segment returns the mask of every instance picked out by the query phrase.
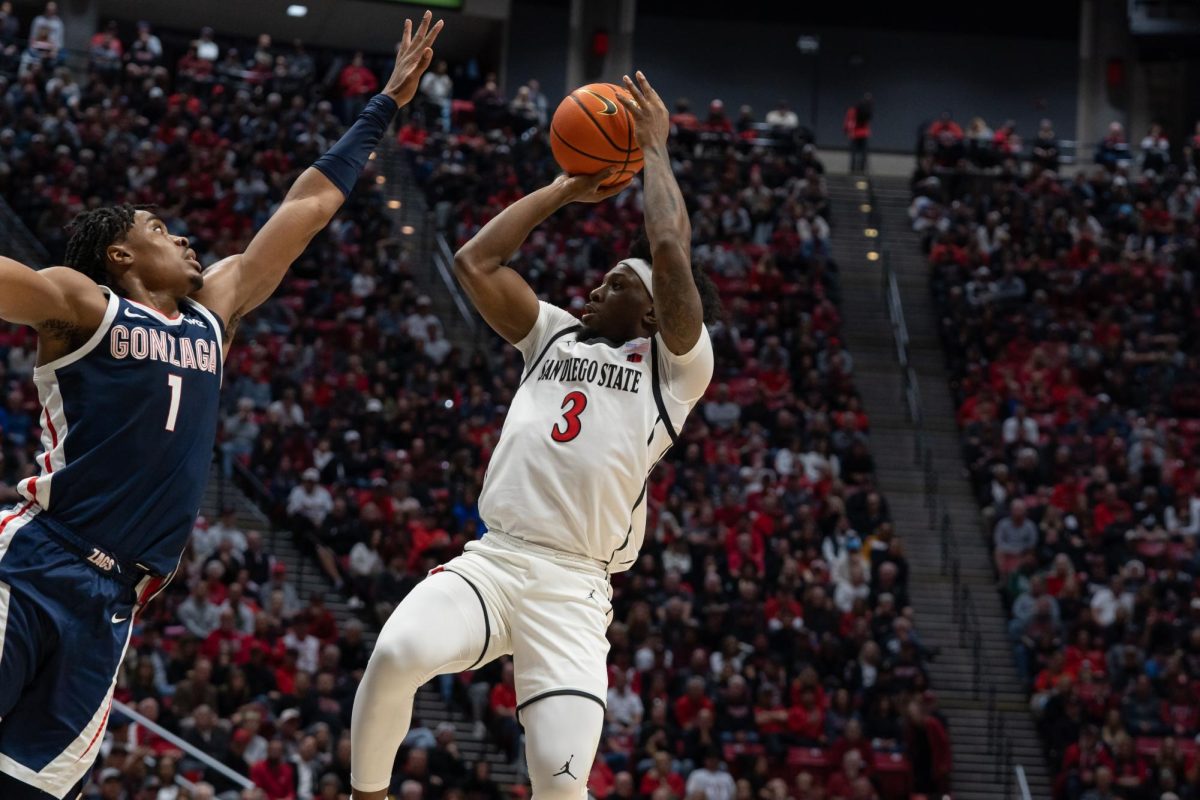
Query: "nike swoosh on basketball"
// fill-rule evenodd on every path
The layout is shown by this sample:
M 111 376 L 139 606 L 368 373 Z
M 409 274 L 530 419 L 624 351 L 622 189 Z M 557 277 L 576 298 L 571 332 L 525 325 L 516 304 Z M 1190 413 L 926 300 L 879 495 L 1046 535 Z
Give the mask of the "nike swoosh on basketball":
M 145 315 L 137 312 L 135 312 L 127 308 L 124 310 L 125 316 L 132 318 L 149 318 Z
M 602 115 L 615 115 L 617 112 L 617 106 L 613 101 L 595 92 L 585 89 L 583 91 L 599 100 L 603 103 L 604 108 L 598 112 Z
M 129 618 L 128 616 L 120 617 L 115 613 L 111 618 L 111 622 L 114 624 L 119 624 L 123 622 L 128 620 Z

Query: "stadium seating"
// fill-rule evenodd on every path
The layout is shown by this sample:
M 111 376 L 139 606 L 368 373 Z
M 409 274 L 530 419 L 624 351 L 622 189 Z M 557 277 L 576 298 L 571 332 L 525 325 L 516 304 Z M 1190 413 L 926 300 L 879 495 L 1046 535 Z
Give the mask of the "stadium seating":
M 610 705 L 633 711 L 608 723 L 592 779 L 599 796 L 684 784 L 707 768 L 738 783 L 738 796 L 896 798 L 943 780 L 949 754 L 913 744 L 945 740 L 925 669 L 928 659 L 907 606 L 907 561 L 873 481 L 868 421 L 855 394 L 852 357 L 839 342 L 838 268 L 829 251 L 829 205 L 816 152 L 795 136 L 709 119 L 672 140 L 672 155 L 693 216 L 694 257 L 722 288 L 727 317 L 711 329 L 719 366 L 710 397 L 695 411 L 679 445 L 651 476 L 647 543 L 634 569 L 615 578 Z M 520 371 L 519 355 L 495 338 L 488 353 L 457 353 L 414 279 L 415 244 L 393 234 L 371 176 L 297 264 L 276 297 L 242 325 L 226 366 L 220 468 L 255 475 L 270 495 L 266 508 L 320 556 L 331 579 L 376 623 L 430 569 L 483 530 L 474 501 Z M 99 202 L 155 203 L 172 231 L 188 234 L 206 264 L 242 249 L 297 173 L 340 133 L 358 98 L 299 94 L 305 58 L 333 61 L 329 53 L 279 52 L 267 41 L 208 62 L 203 47 L 189 49 L 171 68 L 113 69 L 107 37 L 78 83 L 39 54 L 15 65 L 0 104 L 0 182 L 15 211 L 57 259 L 71 214 Z M 223 518 L 200 523 L 179 577 L 141 620 L 117 696 L 268 789 L 289 770 L 336 796 L 348 790 L 349 704 L 367 653 L 357 630 L 339 630 L 319 601 L 302 602 L 258 539 Z M 479 95 L 455 102 L 451 133 L 427 130 L 419 120 L 401 128 L 399 140 L 450 244 L 461 243 L 504 206 L 555 173 L 542 128 L 513 126 L 517 111 L 487 113 Z M 609 203 L 563 210 L 530 239 L 515 262 L 539 292 L 573 309 L 638 234 L 641 196 L 632 190 Z M 29 333 L 0 327 L 2 484 L 9 488 L 32 469 L 39 442 Z M 467 769 L 443 735 L 416 731 L 399 760 L 394 786 L 414 780 L 426 797 L 498 797 L 485 765 Z M 104 763 L 129 790 L 172 780 L 173 769 L 231 788 L 149 731 L 115 719 Z M 488 710 L 510 702 L 500 661 L 450 685 L 448 695 L 516 756 L 520 733 Z M 284 742 L 287 768 L 264 763 L 270 739 Z
M 1011 617 L 1009 636 L 1018 668 L 1029 689 L 1061 798 L 1075 800 L 1111 778 L 1127 797 L 1187 796 L 1197 788 L 1195 688 L 1200 600 L 1196 594 L 1198 520 L 1196 366 L 1194 326 L 1200 189 L 1191 166 L 1157 162 L 1153 135 L 1143 142 L 1141 170 L 1133 173 L 1120 126 L 1115 124 L 1090 165 L 1070 177 L 1057 175 L 1049 163 L 986 165 L 942 155 L 924 161 L 914 176 L 911 218 L 927 255 L 963 438 L 964 456 L 976 491 Z

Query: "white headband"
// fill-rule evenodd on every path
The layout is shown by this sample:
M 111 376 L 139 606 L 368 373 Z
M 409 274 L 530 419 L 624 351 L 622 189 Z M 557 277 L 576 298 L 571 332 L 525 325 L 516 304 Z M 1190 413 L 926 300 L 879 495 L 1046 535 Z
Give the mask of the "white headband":
M 630 258 L 619 262 L 618 266 L 624 265 L 634 271 L 641 280 L 652 300 L 654 299 L 652 269 L 650 263 L 640 258 Z

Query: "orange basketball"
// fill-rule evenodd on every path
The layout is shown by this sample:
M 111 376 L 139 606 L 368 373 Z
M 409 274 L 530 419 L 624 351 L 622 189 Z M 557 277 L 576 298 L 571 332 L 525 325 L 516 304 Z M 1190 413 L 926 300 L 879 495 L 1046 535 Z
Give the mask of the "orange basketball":
M 601 186 L 612 187 L 629 181 L 643 167 L 643 157 L 635 138 L 634 122 L 626 108 L 617 99 L 617 95 L 630 96 L 622 87 L 605 83 L 593 83 L 575 90 L 561 102 L 554 115 L 551 126 L 551 144 L 554 157 L 561 168 L 568 174 L 593 174 L 611 166 L 619 170 Z

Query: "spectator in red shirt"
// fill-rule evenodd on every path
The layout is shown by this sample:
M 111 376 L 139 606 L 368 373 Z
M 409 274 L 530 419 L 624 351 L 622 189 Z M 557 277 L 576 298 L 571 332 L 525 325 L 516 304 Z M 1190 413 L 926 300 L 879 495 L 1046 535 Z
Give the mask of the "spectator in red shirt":
M 851 718 L 846 724 L 843 735 L 833 744 L 830 753 L 833 764 L 841 763 L 846 753 L 853 750 L 859 752 L 864 766 L 864 771 L 870 774 L 874 764 L 874 752 L 870 743 L 864 736 L 861 722 L 856 718 Z
M 697 676 L 693 676 L 688 681 L 685 695 L 676 700 L 674 707 L 675 718 L 680 727 L 686 731 L 691 729 L 694 725 L 697 714 L 703 709 L 713 711 L 714 705 L 711 699 L 705 694 L 706 688 L 704 678 Z
M 502 744 L 506 747 L 511 758 L 515 758 L 518 750 L 520 729 L 516 717 L 516 698 L 513 663 L 510 659 L 503 664 L 502 679 L 492 689 L 489 700 L 489 706 L 493 720 L 494 732 Z
M 867 151 L 870 134 L 870 125 L 873 115 L 873 99 L 871 93 L 866 93 L 859 102 L 848 108 L 843 123 L 844 131 L 849 141 L 851 153 L 850 172 L 865 173 L 867 164 Z
M 339 637 L 337 622 L 331 611 L 325 606 L 323 594 L 319 591 L 311 593 L 310 604 L 306 611 L 309 623 L 309 632 L 324 644 L 335 643 Z
M 824 711 L 817 702 L 815 691 L 806 688 L 801 694 L 799 704 L 790 708 L 788 716 L 788 729 L 801 744 L 812 746 L 818 746 L 825 743 L 825 718 Z
M 660 749 L 654 756 L 654 766 L 645 773 L 640 784 L 639 791 L 642 796 L 652 796 L 658 788 L 664 786 L 670 789 L 676 798 L 682 798 L 685 794 L 685 781 L 679 774 L 672 769 L 672 760 L 670 754 Z
M 849 750 L 844 753 L 841 762 L 841 768 L 830 776 L 827 785 L 828 794 L 830 798 L 843 798 L 847 800 L 857 797 L 854 793 L 854 784 L 860 777 L 864 777 L 865 764 L 861 754 L 856 750 Z
M 680 98 L 676 101 L 675 112 L 670 116 L 670 121 L 677 135 L 680 133 L 693 133 L 699 129 L 699 121 L 695 114 L 690 110 L 690 101 L 686 98 Z
M 1096 785 L 1096 772 L 1099 767 L 1113 768 L 1114 764 L 1094 725 L 1087 725 L 1082 728 L 1079 740 L 1068 747 L 1064 755 L 1061 773 L 1056 780 L 1056 796 L 1065 793 L 1069 797 L 1078 797 Z
M 200 651 L 203 655 L 215 662 L 222 661 L 221 655 L 225 655 L 227 660 L 240 658 L 247 636 L 236 628 L 235 612 L 226 605 L 220 612 L 220 622 L 217 629 L 210 633 L 201 646 Z
M 364 65 L 364 57 L 362 52 L 358 51 L 354 55 L 350 64 L 344 67 L 339 75 L 338 84 L 343 100 L 343 120 L 353 121 L 365 106 L 367 101 L 377 90 L 379 85 L 378 80 L 372 71 Z
M 250 778 L 258 787 L 262 789 L 268 800 L 296 800 L 294 773 L 293 765 L 283 759 L 284 753 L 283 741 L 275 737 L 268 744 L 267 758 L 251 766 Z
M 1117 738 L 1113 761 L 1113 772 L 1116 786 L 1121 793 L 1136 797 L 1141 789 L 1146 785 L 1149 775 L 1149 768 L 1144 758 L 1137 754 L 1133 739 L 1125 733 Z
M 593 763 L 587 782 L 587 789 L 592 796 L 603 799 L 608 797 L 613 793 L 616 781 L 614 774 L 604 757 L 598 754 Z

